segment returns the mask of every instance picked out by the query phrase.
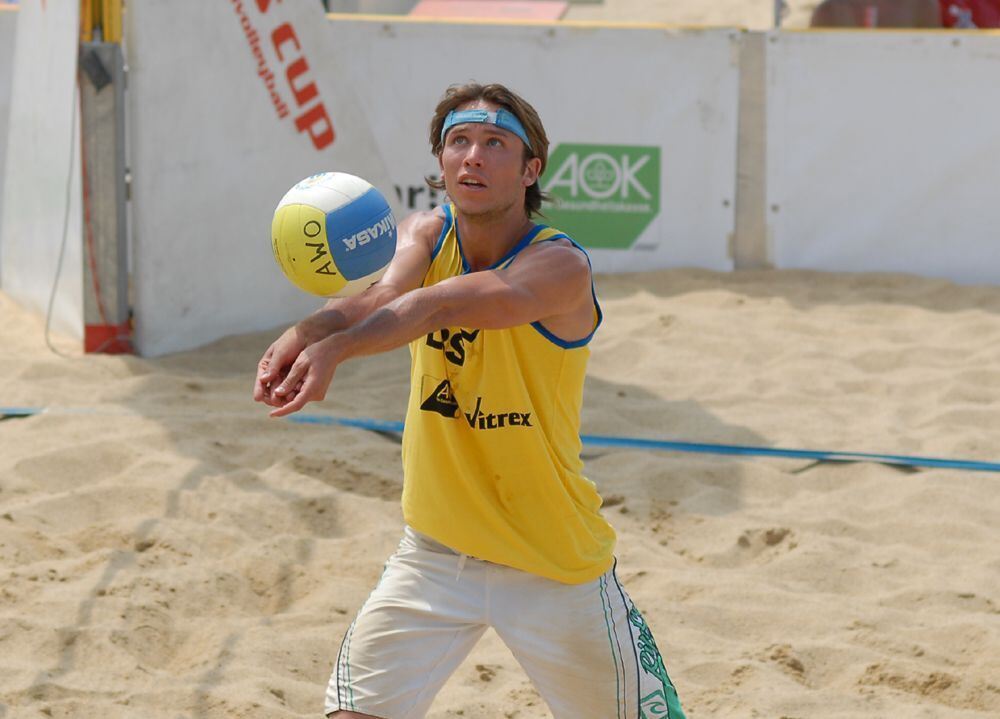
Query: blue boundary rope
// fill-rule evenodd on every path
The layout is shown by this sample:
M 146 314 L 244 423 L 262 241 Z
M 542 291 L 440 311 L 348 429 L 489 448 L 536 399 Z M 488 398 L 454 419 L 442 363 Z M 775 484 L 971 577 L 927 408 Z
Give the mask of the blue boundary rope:
M 1000 463 L 915 456 L 870 453 L 788 449 L 753 446 L 686 442 L 581 434 L 583 445 L 723 455 L 773 457 L 842 462 L 872 462 L 902 466 L 957 469 L 975 471 L 1000 472 Z M 382 432 L 403 432 L 404 423 L 361 418 L 346 418 L 324 415 L 303 414 L 287 417 L 290 421 L 301 424 L 338 425 Z
M 584 445 L 591 446 L 737 456 L 775 457 L 837 462 L 870 462 L 900 466 L 955 469 L 969 471 L 1000 472 L 1000 463 L 904 455 L 763 447 L 757 446 L 683 442 L 585 434 L 580 436 Z M 286 418 L 293 423 L 332 426 L 342 426 L 378 432 L 401 433 L 404 426 L 402 422 L 377 420 L 368 418 L 348 418 L 329 415 L 299 414 Z M 30 407 L 0 407 L 0 417 L 22 417 L 46 413 L 46 408 Z

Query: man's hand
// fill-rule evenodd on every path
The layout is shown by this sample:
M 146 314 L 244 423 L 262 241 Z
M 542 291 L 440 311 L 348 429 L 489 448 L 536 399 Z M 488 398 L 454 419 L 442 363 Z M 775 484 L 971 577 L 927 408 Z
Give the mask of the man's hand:
M 285 376 L 271 389 L 269 405 L 277 408 L 270 412 L 270 417 L 282 417 L 300 410 L 309 401 L 320 401 L 324 399 L 337 367 L 344 358 L 338 349 L 338 336 L 334 335 L 326 339 L 310 345 L 300 352 Z
M 289 400 L 286 395 L 280 398 L 275 396 L 273 390 L 286 376 L 291 366 L 307 346 L 307 340 L 298 326 L 293 326 L 284 332 L 264 353 L 259 363 L 253 391 L 253 400 L 275 407 L 280 407 Z
M 301 377 L 280 394 L 275 392 L 279 385 L 283 387 L 291 369 L 306 349 L 338 332 L 348 329 L 400 295 L 419 287 L 430 263 L 431 251 L 444 223 L 444 212 L 439 208 L 433 211 L 413 213 L 399 224 L 397 246 L 393 259 L 381 280 L 360 295 L 330 300 L 325 307 L 284 332 L 266 351 L 259 362 L 253 393 L 254 400 L 282 410 L 286 414 L 297 410 L 302 405 L 287 409 L 303 386 Z

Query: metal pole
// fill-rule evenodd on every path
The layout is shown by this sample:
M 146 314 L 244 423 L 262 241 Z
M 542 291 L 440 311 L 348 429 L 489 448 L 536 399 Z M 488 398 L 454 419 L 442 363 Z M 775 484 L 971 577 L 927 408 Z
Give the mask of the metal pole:
M 83 176 L 83 202 L 85 351 L 114 353 L 131 352 L 127 264 L 124 99 L 125 76 L 122 49 L 118 43 L 84 42 L 80 49 L 81 124 Z

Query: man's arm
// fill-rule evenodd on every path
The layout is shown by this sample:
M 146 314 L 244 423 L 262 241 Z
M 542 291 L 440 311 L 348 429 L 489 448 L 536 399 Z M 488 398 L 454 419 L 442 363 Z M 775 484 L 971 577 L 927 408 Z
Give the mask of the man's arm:
M 337 332 L 353 326 L 381 307 L 420 285 L 430 263 L 430 256 L 434 243 L 443 225 L 444 213 L 440 210 L 411 214 L 398 225 L 397 247 L 392 260 L 381 280 L 358 295 L 350 298 L 332 298 L 324 307 L 288 329 L 265 351 L 259 363 L 253 393 L 254 400 L 273 406 L 280 406 L 272 392 L 272 385 L 282 377 L 305 348 Z
M 444 213 L 440 209 L 431 211 L 414 213 L 399 223 L 397 247 L 392 260 L 381 280 L 355 297 L 330 299 L 323 308 L 301 322 L 307 326 L 305 332 L 310 344 L 351 326 L 362 320 L 375 310 L 420 285 L 429 266 L 431 251 L 443 225 Z
M 476 272 L 450 278 L 427 288 L 415 289 L 398 297 L 350 328 L 314 344 L 301 353 L 275 392 L 279 405 L 270 416 L 283 416 L 300 410 L 307 402 L 323 400 L 337 366 L 349 358 L 388 351 L 443 327 L 467 327 L 481 329 L 502 329 L 579 312 L 592 316 L 591 281 L 590 267 L 585 255 L 571 247 L 553 244 L 534 248 L 505 269 Z

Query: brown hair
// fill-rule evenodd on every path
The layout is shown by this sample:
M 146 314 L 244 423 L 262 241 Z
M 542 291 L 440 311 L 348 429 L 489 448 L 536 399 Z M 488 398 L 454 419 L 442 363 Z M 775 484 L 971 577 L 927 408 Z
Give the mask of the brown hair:
M 528 102 L 501 84 L 481 85 L 477 83 L 450 86 L 437 106 L 430 125 L 430 143 L 433 156 L 439 157 L 443 149 L 441 134 L 445 119 L 449 112 L 463 105 L 480 100 L 484 100 L 499 106 L 514 114 L 522 124 L 529 139 L 531 147 L 525 146 L 523 162 L 536 157 L 541 160 L 539 179 L 546 169 L 549 141 L 537 112 Z M 548 199 L 537 181 L 526 189 L 525 202 L 525 212 L 529 217 L 539 213 L 543 201 Z M 440 190 L 446 189 L 443 178 L 429 176 L 424 179 L 430 187 Z

